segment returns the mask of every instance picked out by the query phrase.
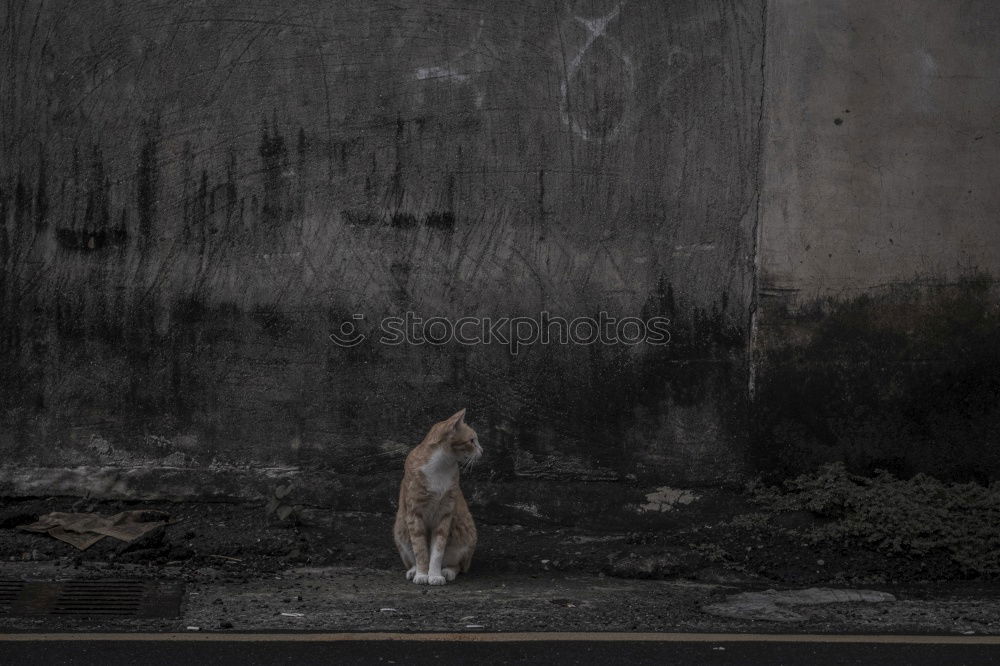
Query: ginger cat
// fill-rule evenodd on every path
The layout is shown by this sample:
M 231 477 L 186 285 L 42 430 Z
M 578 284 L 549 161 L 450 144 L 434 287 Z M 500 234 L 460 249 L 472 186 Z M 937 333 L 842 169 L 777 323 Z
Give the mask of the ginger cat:
M 442 585 L 469 570 L 477 539 L 476 529 L 466 501 L 459 486 L 459 466 L 467 468 L 483 455 L 476 432 L 464 422 L 465 408 L 446 420 L 434 425 L 420 444 L 411 451 L 406 459 L 393 537 L 407 571 L 406 578 L 417 584 Z

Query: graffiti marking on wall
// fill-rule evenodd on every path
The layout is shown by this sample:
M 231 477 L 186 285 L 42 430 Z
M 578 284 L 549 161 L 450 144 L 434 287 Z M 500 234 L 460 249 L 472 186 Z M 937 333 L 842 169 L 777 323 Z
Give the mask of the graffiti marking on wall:
M 573 14 L 573 19 L 586 29 L 587 35 L 583 44 L 567 65 L 564 78 L 560 85 L 561 111 L 562 119 L 574 132 L 585 140 L 614 138 L 625 122 L 628 98 L 634 85 L 634 67 L 632 61 L 615 39 L 606 34 L 609 24 L 618 17 L 624 3 L 619 3 L 613 10 L 602 16 L 594 18 L 584 18 Z M 594 81 L 587 82 L 576 91 L 592 95 L 595 103 L 587 105 L 570 93 L 575 79 L 595 69 L 598 44 L 620 63 L 620 72 L 601 72 L 606 79 L 615 79 L 614 87 L 622 87 L 613 93 L 608 90 L 598 91 L 594 89 Z M 619 99 L 613 99 L 613 94 L 621 95 Z

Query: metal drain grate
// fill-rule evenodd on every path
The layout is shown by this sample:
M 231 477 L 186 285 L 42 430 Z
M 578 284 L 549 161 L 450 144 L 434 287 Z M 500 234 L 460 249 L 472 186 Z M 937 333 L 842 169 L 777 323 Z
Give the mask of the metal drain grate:
M 155 582 L 134 580 L 75 580 L 60 582 L 0 581 L 0 615 L 13 616 L 118 616 L 152 618 L 178 616 L 183 595 L 183 585 L 179 583 L 160 584 Z
M 0 615 L 9 613 L 11 606 L 20 594 L 25 584 L 23 581 L 0 581 Z

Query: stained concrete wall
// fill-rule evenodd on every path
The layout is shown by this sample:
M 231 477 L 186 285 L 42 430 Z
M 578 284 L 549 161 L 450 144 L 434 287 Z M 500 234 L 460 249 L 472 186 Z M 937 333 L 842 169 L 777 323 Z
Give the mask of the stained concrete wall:
M 924 278 L 934 281 L 954 280 L 980 271 L 996 275 L 1000 260 L 997 226 L 1000 195 L 994 176 L 1000 169 L 1000 79 L 994 74 L 1000 67 L 1000 9 L 995 2 L 972 0 L 957 2 L 810 2 L 776 0 L 768 3 L 766 130 L 760 244 L 761 288 L 766 293 L 794 294 L 799 302 L 822 296 L 854 296 L 871 289 Z
M 756 383 L 751 448 L 758 466 L 779 476 L 809 469 L 824 461 L 845 460 L 860 472 L 883 468 L 904 476 L 922 471 L 946 477 L 987 482 L 1000 478 L 1000 462 L 994 445 L 1000 435 L 1000 334 L 995 278 L 1000 272 L 1000 244 L 997 232 L 1000 192 L 994 183 L 1000 167 L 1000 78 L 1000 5 L 993 2 L 805 2 L 776 0 L 768 3 L 764 149 L 759 256 L 759 305 L 755 322 Z
M 291 477 L 300 479 L 304 501 L 342 509 L 390 510 L 402 456 L 432 422 L 465 405 L 488 450 L 487 464 L 471 482 L 477 513 L 488 520 L 614 523 L 651 521 L 669 486 L 737 485 L 753 474 L 788 475 L 839 459 L 857 468 L 990 480 L 998 476 L 1000 326 L 994 284 L 998 254 L 991 228 L 1000 206 L 990 180 L 997 164 L 997 7 L 989 2 L 836 3 L 735 0 L 731 2 L 409 3 L 90 3 L 87 10 L 36 1 L 3 6 L 0 187 L 3 376 L 0 451 L 8 461 L 0 485 L 7 492 L 260 498 Z M 327 336 L 357 313 L 369 323 L 387 315 L 532 316 L 544 310 L 560 316 L 664 316 L 672 320 L 669 346 L 557 345 L 527 347 L 514 357 L 502 345 L 336 347 Z
M 436 421 L 465 405 L 489 452 L 473 502 L 494 519 L 600 520 L 647 503 L 645 495 L 664 485 L 735 483 L 745 471 L 746 344 L 751 296 L 762 76 L 763 5 L 754 0 L 713 3 L 418 3 L 153 2 L 7 3 L 2 11 L 2 186 L 3 421 L 0 452 L 19 466 L 8 474 L 8 487 L 104 493 L 240 494 L 248 466 L 279 478 L 308 471 L 313 501 L 343 508 L 391 507 L 402 454 Z M 598 315 L 670 317 L 671 346 L 534 345 L 514 356 L 501 346 L 335 346 L 326 336 L 358 313 L 370 322 L 410 310 L 426 316 Z

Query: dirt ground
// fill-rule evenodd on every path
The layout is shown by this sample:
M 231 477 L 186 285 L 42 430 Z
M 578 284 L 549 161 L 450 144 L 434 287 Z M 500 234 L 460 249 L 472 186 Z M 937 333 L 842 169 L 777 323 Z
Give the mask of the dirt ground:
M 971 576 L 942 552 L 923 556 L 885 553 L 853 543 L 814 543 L 801 535 L 823 519 L 802 510 L 765 514 L 741 496 L 709 498 L 678 517 L 676 529 L 595 533 L 563 526 L 480 525 L 480 544 L 471 573 L 440 589 L 407 583 L 390 538 L 391 514 L 332 513 L 308 507 L 290 520 L 279 520 L 259 504 L 94 502 L 69 498 L 8 500 L 0 504 L 0 579 L 135 578 L 185 582 L 187 592 L 182 618 L 167 620 L 68 620 L 0 618 L 0 628 L 16 629 L 56 628 L 186 630 L 339 630 L 508 631 L 512 630 L 771 631 L 890 631 L 1000 633 L 1000 584 Z M 90 511 L 105 514 L 136 508 L 166 510 L 177 523 L 131 545 L 107 537 L 83 552 L 50 537 L 18 531 L 15 527 L 50 511 Z M 892 595 L 879 603 L 846 597 L 835 603 L 804 601 L 784 616 L 752 607 L 718 613 L 735 595 L 808 588 L 873 589 Z
M 558 572 L 632 579 L 685 579 L 708 583 L 753 583 L 760 586 L 885 585 L 978 579 L 954 563 L 943 550 L 918 557 L 906 553 L 886 554 L 853 542 L 814 542 L 803 535 L 807 529 L 823 520 L 805 511 L 764 514 L 738 496 L 714 499 L 731 507 L 729 514 L 719 510 L 710 499 L 678 515 L 675 528 L 640 531 L 590 531 L 564 526 L 478 525 L 479 541 L 473 568 L 477 575 L 510 574 L 532 576 Z M 287 521 L 268 515 L 263 505 L 226 503 L 98 502 L 65 497 L 0 502 L 0 561 L 57 561 L 70 567 L 100 564 L 134 564 L 154 575 L 165 568 L 175 568 L 183 575 L 206 569 L 256 578 L 298 567 L 346 566 L 391 571 L 402 568 L 391 539 L 392 515 L 369 513 L 338 513 L 309 508 Z M 93 512 L 108 515 L 130 509 L 153 509 L 169 513 L 173 522 L 166 530 L 131 544 L 106 537 L 83 552 L 48 536 L 19 531 L 16 527 L 52 511 Z

